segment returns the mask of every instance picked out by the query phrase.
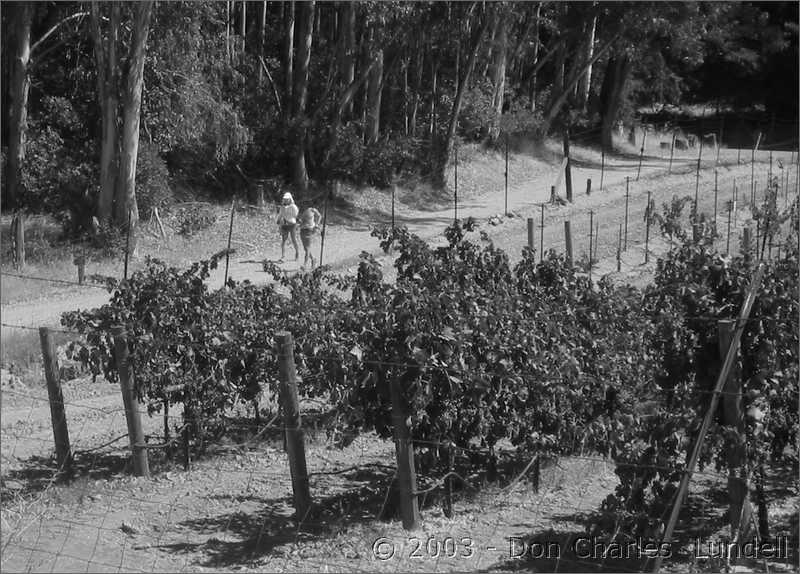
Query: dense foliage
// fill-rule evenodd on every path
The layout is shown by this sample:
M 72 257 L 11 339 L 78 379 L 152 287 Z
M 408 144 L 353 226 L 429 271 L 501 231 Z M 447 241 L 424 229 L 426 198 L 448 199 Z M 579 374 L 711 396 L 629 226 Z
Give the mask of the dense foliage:
M 404 229 L 375 231 L 383 247 L 396 252 L 396 279 L 386 283 L 380 264 L 365 252 L 355 277 L 336 275 L 325 269 L 289 277 L 267 263 L 275 282 L 264 286 L 230 281 L 226 288 L 209 293 L 204 280 L 221 255 L 180 272 L 154 260 L 127 281 L 113 286 L 112 302 L 97 310 L 65 313 L 63 323 L 86 333 L 86 344 L 75 346 L 76 356 L 110 378 L 116 375 L 109 330 L 116 324 L 127 327 L 138 391 L 152 411 L 180 402 L 198 438 L 206 439 L 226 425 L 226 414 L 237 401 L 256 402 L 261 395 L 278 395 L 275 333 L 286 330 L 294 334 L 296 363 L 302 379 L 301 393 L 328 401 L 333 413 L 330 431 L 345 437 L 370 430 L 385 438 L 392 436 L 390 382 L 398 382 L 408 404 L 408 420 L 422 473 L 436 474 L 465 465 L 494 466 L 499 449 L 519 454 L 601 452 L 617 460 L 621 485 L 605 504 L 632 530 L 652 527 L 661 515 L 683 467 L 686 453 L 706 411 L 721 362 L 716 320 L 737 316 L 756 264 L 752 254 L 724 258 L 713 250 L 709 235 L 681 243 L 659 262 L 654 284 L 643 292 L 602 280 L 594 284 L 551 251 L 539 264 L 529 249 L 515 266 L 468 219 L 447 229 L 448 246 L 433 248 Z M 747 425 L 744 438 L 715 419 L 701 462 L 724 468 L 730 441 L 746 440 L 749 469 L 770 461 L 797 461 L 790 439 L 798 433 L 797 409 L 798 346 L 797 217 L 783 258 L 766 262 L 764 279 L 742 338 L 740 363 Z
M 441 184 L 457 138 L 496 144 L 502 132 L 516 140 L 542 136 L 570 122 L 591 130 L 602 126 L 604 139 L 617 119 L 630 120 L 638 107 L 700 100 L 750 109 L 763 103 L 781 125 L 797 116 L 797 81 L 786 81 L 786 74 L 797 73 L 797 5 L 793 3 L 736 3 L 360 2 L 233 2 L 157 2 L 143 30 L 149 32 L 144 50 L 141 110 L 130 110 L 127 94 L 109 92 L 107 84 L 127 77 L 135 41 L 133 4 L 110 4 L 9 2 L 2 15 L 2 108 L 10 112 L 2 130 L 2 144 L 10 165 L 4 171 L 4 206 L 19 205 L 60 215 L 69 233 L 85 231 L 102 195 L 101 151 L 108 145 L 107 126 L 139 121 L 134 137 L 140 141 L 135 193 L 144 218 L 151 207 L 169 204 L 172 183 L 227 195 L 246 186 L 237 167 L 252 177 L 279 177 L 305 190 L 309 180 L 341 179 L 385 187 L 402 171 L 426 175 Z M 114 38 L 117 62 L 99 59 L 98 45 Z M 119 116 L 108 124 L 108 109 Z

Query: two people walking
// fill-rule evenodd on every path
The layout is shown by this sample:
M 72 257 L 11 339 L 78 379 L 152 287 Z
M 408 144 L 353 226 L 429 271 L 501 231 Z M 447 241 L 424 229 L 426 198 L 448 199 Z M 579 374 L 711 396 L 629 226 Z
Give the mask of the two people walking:
M 311 250 L 314 235 L 320 224 L 322 217 L 318 210 L 310 206 L 301 212 L 299 208 L 295 203 L 292 194 L 287 192 L 282 195 L 282 203 L 280 207 L 277 222 L 280 228 L 282 241 L 281 246 L 281 263 L 285 258 L 286 241 L 290 238 L 295 251 L 295 261 L 299 260 L 299 251 L 297 239 L 297 231 L 299 226 L 300 237 L 304 250 L 305 256 L 303 265 L 304 269 L 310 260 L 312 269 L 316 263 Z

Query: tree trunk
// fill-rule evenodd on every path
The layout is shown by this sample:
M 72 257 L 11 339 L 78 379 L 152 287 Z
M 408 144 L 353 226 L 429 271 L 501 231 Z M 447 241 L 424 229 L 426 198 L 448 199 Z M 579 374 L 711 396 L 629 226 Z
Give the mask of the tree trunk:
M 531 76 L 530 101 L 530 109 L 533 113 L 536 109 L 537 78 L 538 72 L 537 68 L 539 63 L 540 27 L 540 23 L 539 23 L 542 4 L 540 1 L 536 6 L 535 14 L 532 63 L 534 70 Z
M 496 36 L 495 57 L 493 73 L 493 107 L 494 115 L 490 132 L 490 139 L 492 142 L 496 141 L 500 133 L 500 126 L 503 109 L 506 76 L 507 56 L 507 40 L 508 36 L 507 32 L 508 20 L 507 14 L 503 13 L 498 17 L 498 28 Z
M 6 177 L 6 200 L 9 206 L 13 208 L 18 206 L 22 195 L 21 176 L 22 165 L 25 159 L 25 146 L 27 127 L 27 106 L 30 83 L 28 70 L 30 59 L 31 45 L 30 41 L 31 27 L 35 6 L 29 2 L 22 2 L 14 7 L 14 47 L 11 77 L 9 142 Z
M 410 58 L 406 57 L 402 64 L 402 81 L 403 105 L 402 103 L 403 111 L 403 132 L 404 136 L 408 136 L 410 132 L 409 125 L 409 90 L 408 71 L 410 63 Z
M 246 52 L 246 16 L 247 0 L 242 0 L 240 31 L 241 38 L 242 52 L 242 57 Z
M 565 66 L 567 50 L 567 40 L 562 40 L 559 45 L 556 56 L 555 69 L 555 79 L 551 87 L 550 100 L 547 107 L 552 107 L 552 103 L 564 92 L 565 78 Z
M 118 124 L 119 104 L 119 66 L 117 48 L 121 16 L 121 4 L 112 2 L 110 19 L 107 39 L 103 38 L 101 23 L 102 17 L 98 3 L 91 2 L 91 24 L 97 71 L 97 86 L 102 115 L 101 153 L 100 160 L 100 192 L 97 199 L 96 214 L 100 222 L 108 223 L 112 218 L 117 185 L 119 146 Z
M 424 43 L 422 40 L 418 40 L 416 63 L 415 73 L 414 92 L 411 110 L 410 125 L 410 133 L 412 137 L 416 137 L 417 118 L 420 99 L 420 94 L 424 69 Z
M 293 105 L 292 91 L 293 87 L 294 38 L 295 20 L 295 4 L 294 0 L 289 0 L 284 12 L 285 24 L 284 63 L 284 109 L 287 119 L 291 118 L 295 112 Z
M 383 49 L 376 46 L 374 52 L 377 64 L 373 69 L 369 77 L 367 93 L 367 113 L 366 140 L 368 144 L 373 144 L 377 142 L 379 138 L 380 128 L 380 113 L 383 77 L 383 62 L 384 56 Z
M 292 141 L 292 181 L 299 188 L 305 190 L 308 186 L 308 177 L 305 156 L 306 122 L 305 112 L 307 102 L 309 70 L 313 32 L 315 8 L 314 0 L 299 2 L 297 60 L 294 72 L 293 99 L 292 109 L 294 110 L 291 133 Z
M 498 9 L 493 11 L 490 17 L 491 21 L 490 27 L 491 31 L 487 45 L 487 52 L 484 65 L 480 75 L 483 78 L 487 78 L 494 58 L 496 58 L 495 54 L 496 42 L 498 31 L 501 24 L 502 15 L 499 14 L 503 7 L 498 4 Z
M 592 64 L 590 63 L 586 72 L 581 78 L 578 87 L 578 104 L 581 109 L 586 112 L 591 84 Z M 587 24 L 587 29 L 585 49 L 585 62 L 591 62 L 593 57 L 595 35 L 598 15 L 595 13 Z
M 342 28 L 339 39 L 340 43 L 340 73 L 344 86 L 348 86 L 352 84 L 355 78 L 355 47 L 356 41 L 355 37 L 356 19 L 355 3 L 351 2 L 344 2 L 341 8 L 342 12 L 341 24 Z M 349 118 L 352 114 L 353 106 L 351 97 L 344 110 L 344 116 Z
M 542 134 L 548 133 L 550 127 L 569 97 L 572 91 L 582 77 L 593 63 L 603 55 L 603 53 L 609 49 L 617 39 L 617 35 L 596 52 L 590 61 L 575 65 L 571 71 L 568 81 L 559 94 L 554 94 L 548 107 L 544 115 L 544 120 L 542 124 Z
M 520 24 L 520 32 L 514 37 L 516 38 L 512 49 L 509 43 L 509 51 L 507 57 L 507 69 L 509 74 L 514 76 L 518 82 L 521 82 L 524 76 L 523 72 L 522 57 L 523 49 L 529 44 L 528 38 L 536 22 L 536 18 L 526 11 L 524 19 Z M 514 22 L 513 11 L 510 16 L 509 25 L 513 30 L 512 22 Z M 509 31 L 510 37 L 515 36 Z M 535 9 L 539 4 L 535 3 Z
M 607 67 L 600 95 L 601 141 L 603 149 L 611 150 L 613 145 L 612 139 L 613 129 L 615 121 L 622 104 L 626 83 L 632 67 L 630 58 L 626 55 L 610 57 Z
M 268 5 L 267 4 L 267 0 L 262 0 L 259 25 L 258 40 L 258 58 L 262 58 L 265 52 L 266 38 L 266 25 Z M 263 81 L 263 69 L 260 65 L 258 68 L 258 85 L 261 86 Z
M 476 26 L 470 41 L 467 64 L 463 73 L 463 77 L 459 78 L 458 86 L 450 114 L 447 133 L 441 149 L 441 155 L 438 162 L 435 183 L 440 187 L 445 187 L 445 174 L 446 166 L 453 148 L 457 125 L 465 90 L 475 65 L 481 41 L 486 30 L 487 24 L 485 17 L 478 15 L 481 21 Z
M 377 59 L 374 59 L 365 69 L 361 71 L 359 78 L 354 80 L 343 92 L 340 97 L 335 111 L 331 125 L 331 139 L 329 144 L 326 149 L 323 162 L 327 162 L 330 157 L 332 152 L 337 149 L 338 141 L 338 133 L 343 121 L 344 112 L 347 107 L 351 107 L 353 99 L 356 93 L 368 79 L 377 63 Z
M 123 105 L 123 122 L 120 155 L 119 175 L 115 206 L 116 221 L 120 224 L 129 220 L 134 230 L 139 217 L 135 185 L 142 97 L 144 63 L 153 5 L 152 0 L 146 0 L 134 4 L 134 19 Z
M 231 6 L 232 0 L 226 0 L 226 52 L 227 60 L 229 64 L 232 60 L 231 47 Z

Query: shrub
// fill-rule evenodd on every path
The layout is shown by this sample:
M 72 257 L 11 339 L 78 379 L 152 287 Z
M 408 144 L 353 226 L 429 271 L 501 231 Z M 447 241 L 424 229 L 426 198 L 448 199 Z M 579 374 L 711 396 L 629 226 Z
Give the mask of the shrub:
M 351 122 L 345 126 L 340 126 L 336 134 L 336 144 L 330 152 L 324 165 L 327 177 L 333 179 L 356 181 L 361 179 L 364 157 L 367 152 L 364 144 L 360 126 L 355 122 Z
M 190 237 L 199 232 L 209 228 L 216 222 L 216 216 L 212 208 L 207 205 L 189 205 L 180 209 L 177 214 L 178 220 L 178 232 L 186 237 Z
M 136 172 L 136 196 L 141 218 L 149 216 L 154 208 L 163 210 L 171 205 L 174 199 L 169 181 L 169 173 L 165 162 L 158 153 L 156 148 L 144 140 L 140 140 L 138 152 Z
M 388 187 L 392 182 L 394 176 L 402 170 L 409 170 L 414 168 L 417 164 L 419 141 L 414 138 L 406 137 L 398 137 L 390 139 L 382 140 L 365 148 L 363 159 L 359 172 L 359 179 L 363 182 L 379 187 Z
M 459 118 L 459 132 L 467 141 L 482 141 L 488 137 L 495 115 L 495 111 L 492 105 L 493 93 L 492 82 L 484 81 L 466 91 L 462 108 Z

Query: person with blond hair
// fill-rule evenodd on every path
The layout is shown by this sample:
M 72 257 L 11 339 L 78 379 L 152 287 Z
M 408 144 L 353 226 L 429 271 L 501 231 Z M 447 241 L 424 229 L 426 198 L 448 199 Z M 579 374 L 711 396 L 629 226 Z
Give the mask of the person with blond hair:
M 301 241 L 304 249 L 305 255 L 303 266 L 305 268 L 310 258 L 312 269 L 315 265 L 315 260 L 311 251 L 313 241 L 313 237 L 319 227 L 322 217 L 320 213 L 316 208 L 309 206 L 301 212 L 299 219 Z
M 295 204 L 291 193 L 287 192 L 282 195 L 282 204 L 279 209 L 277 224 L 279 225 L 282 239 L 281 246 L 281 255 L 280 262 L 284 262 L 286 241 L 290 236 L 295 252 L 295 261 L 299 260 L 299 249 L 297 239 L 297 219 L 300 208 Z

